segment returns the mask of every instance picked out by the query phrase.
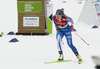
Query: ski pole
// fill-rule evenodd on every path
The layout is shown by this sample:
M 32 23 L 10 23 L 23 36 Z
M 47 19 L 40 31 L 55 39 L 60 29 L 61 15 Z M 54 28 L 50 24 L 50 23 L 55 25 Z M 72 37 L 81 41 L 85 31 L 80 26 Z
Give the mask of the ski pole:
M 82 38 L 73 30 L 72 31 L 81 39 L 88 45 L 90 45 Z

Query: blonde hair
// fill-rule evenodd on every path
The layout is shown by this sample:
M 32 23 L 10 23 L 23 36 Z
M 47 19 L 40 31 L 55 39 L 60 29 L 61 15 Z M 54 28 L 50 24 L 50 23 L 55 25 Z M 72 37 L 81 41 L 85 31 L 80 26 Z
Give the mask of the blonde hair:
M 66 17 L 68 19 L 70 18 L 66 15 L 65 14 L 63 10 L 59 9 L 57 10 L 62 11 L 62 16 Z

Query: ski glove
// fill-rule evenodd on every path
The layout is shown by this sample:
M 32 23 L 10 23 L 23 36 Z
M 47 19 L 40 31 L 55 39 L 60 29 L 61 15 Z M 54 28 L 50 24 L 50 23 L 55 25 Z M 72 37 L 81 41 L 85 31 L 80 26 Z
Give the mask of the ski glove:
M 70 28 L 70 30 L 73 30 L 73 25 L 71 25 Z

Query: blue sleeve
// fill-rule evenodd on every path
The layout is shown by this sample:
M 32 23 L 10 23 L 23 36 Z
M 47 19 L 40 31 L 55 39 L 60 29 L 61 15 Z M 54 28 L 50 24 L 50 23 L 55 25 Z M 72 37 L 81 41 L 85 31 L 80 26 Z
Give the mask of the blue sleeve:
M 66 18 L 66 22 L 71 22 L 71 25 L 74 25 L 74 23 L 72 19 L 72 18 L 69 17 L 69 19 Z
M 56 24 L 54 20 L 54 18 L 55 14 L 52 19 L 53 19 L 55 26 Z

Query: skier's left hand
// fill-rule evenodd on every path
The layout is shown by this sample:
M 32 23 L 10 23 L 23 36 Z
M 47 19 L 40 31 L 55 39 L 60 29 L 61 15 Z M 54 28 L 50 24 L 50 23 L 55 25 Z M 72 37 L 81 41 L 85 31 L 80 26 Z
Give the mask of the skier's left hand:
M 73 30 L 73 25 L 71 25 L 70 28 L 70 30 Z

